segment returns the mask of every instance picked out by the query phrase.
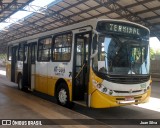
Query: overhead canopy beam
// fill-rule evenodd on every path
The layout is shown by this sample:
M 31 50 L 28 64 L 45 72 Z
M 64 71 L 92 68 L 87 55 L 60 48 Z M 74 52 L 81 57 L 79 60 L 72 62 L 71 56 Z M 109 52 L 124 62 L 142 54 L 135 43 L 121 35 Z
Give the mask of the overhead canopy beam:
M 152 2 L 149 0 L 136 1 L 135 3 L 124 6 L 121 6 L 123 5 L 119 3 L 122 1 L 116 0 L 92 0 L 96 2 L 96 6 L 90 6 L 85 3 L 89 1 L 90 0 L 78 0 L 74 3 L 67 3 L 67 1 L 61 1 L 63 4 L 61 4 L 57 3 L 56 5 L 51 5 L 53 6 L 61 8 L 57 11 L 55 11 L 51 8 L 41 8 L 41 10 L 36 12 L 36 9 L 34 14 L 30 17 L 25 18 L 24 21 L 20 22 L 23 25 L 12 27 L 12 26 L 8 29 L 10 33 L 5 32 L 1 32 L 1 36 L 0 38 L 3 38 L 3 42 L 6 42 L 21 38 L 27 36 L 34 34 L 40 33 L 46 31 L 50 31 L 48 30 L 54 29 L 79 22 L 94 18 L 97 18 L 101 16 L 106 16 L 110 19 L 110 14 L 114 13 L 120 16 L 114 18 L 116 18 L 116 19 L 120 18 L 124 18 L 130 21 L 139 23 L 144 25 L 150 28 L 151 32 L 151 35 L 156 35 L 157 37 L 160 36 L 159 31 L 160 28 L 158 27 L 159 23 L 160 22 L 152 23 L 149 21 L 152 20 L 159 18 L 159 16 L 157 13 L 155 16 L 151 16 L 146 18 L 142 18 L 140 15 L 144 13 L 147 13 L 148 11 L 153 12 L 159 9 L 158 7 L 147 8 L 146 5 L 144 4 Z M 141 11 L 137 11 L 135 14 L 131 9 L 137 6 L 141 5 L 145 7 L 147 9 L 145 9 Z M 102 7 L 103 7 L 110 11 L 104 12 L 99 12 L 98 9 Z M 79 12 L 75 13 L 70 10 L 71 8 L 75 8 L 79 10 Z M 80 10 L 79 5 L 83 5 L 87 7 L 86 9 L 81 9 Z M 88 12 L 94 10 L 98 13 L 95 15 Z M 70 15 L 64 16 L 66 15 L 62 13 L 66 11 L 70 12 Z M 82 20 L 75 20 L 73 17 L 77 16 Z M 80 14 L 84 14 L 89 16 L 87 17 L 86 17 Z M 68 7 L 63 7 L 63 5 L 64 4 L 68 5 L 66 6 Z M 38 13 L 43 16 L 38 17 Z M 47 18 L 51 20 L 47 21 Z M 32 19 L 32 17 L 34 18 L 36 19 Z M 37 24 L 40 23 L 41 25 Z M 61 23 L 60 24 L 60 25 L 57 24 Z M 29 20 L 31 19 L 32 21 Z M 26 27 L 27 29 L 24 28 Z
M 29 0 L 26 3 L 20 4 L 17 2 L 17 0 L 13 0 L 10 4 L 7 5 L 5 8 L 4 8 L 0 12 L 1 15 L 4 11 L 8 11 L 14 5 L 17 8 L 6 16 L 4 16 L 3 18 L 0 18 L 0 22 L 2 22 L 5 21 L 8 18 L 15 13 L 20 9 L 24 8 L 26 5 L 28 5 L 29 3 L 32 2 L 33 0 Z M 14 4 L 15 4 L 15 5 Z
M 43 27 L 47 25 L 45 24 L 46 25 L 42 25 L 38 27 L 39 26 L 35 24 L 37 23 L 35 22 L 37 22 L 44 19 L 45 18 L 50 17 L 54 17 L 58 20 L 55 21 L 57 21 L 61 20 L 61 21 L 67 21 L 65 20 L 70 21 L 66 23 L 69 24 L 69 22 L 73 21 L 71 22 L 75 21 L 69 18 L 71 17 L 67 17 L 63 15 L 58 15 L 62 13 L 61 12 L 66 10 L 70 7 L 66 8 L 56 12 L 54 11 L 49 11 L 51 10 L 47 11 L 50 12 L 48 14 L 46 13 L 45 17 L 38 19 L 40 20 L 36 20 L 33 22 L 29 22 L 32 24 L 36 26 L 37 26 L 36 29 L 38 29 L 45 28 Z M 72 7 L 73 7 L 77 5 L 82 3 L 83 2 L 85 1 L 83 0 L 79 1 L 78 3 L 74 3 L 76 4 L 69 6 Z M 22 34 L 21 33 L 22 32 L 17 33 L 14 35 L 12 37 L 13 41 L 15 39 L 14 36 L 18 34 Z M 9 36 L 7 36 L 3 39 L 9 41 L 11 41 L 8 39 L 11 39 L 7 37 Z M 21 27 L 17 29 L 13 30 L 16 31 L 14 30 L 18 31 L 20 30 L 18 29 L 20 29 L 24 26 Z M 29 29 L 29 30 L 24 33 L 26 33 L 32 29 L 35 29 L 33 28 Z M 26 23 L 23 25 L 28 25 L 30 24 L 26 24 Z M 42 30 L 44 31 L 39 31 L 42 32 L 47 30 Z M 48 22 L 47 26 L 49 24 Z M 84 0 L 87 1 L 89 0 Z M 62 20 L 60 19 L 64 19 Z
M 120 18 L 125 18 L 130 21 L 135 22 L 135 21 L 139 21 L 138 23 L 142 24 L 150 28 L 150 30 L 153 26 L 153 25 L 139 16 L 137 14 L 133 13 L 127 9 L 127 8 L 120 5 L 113 0 L 110 0 L 114 6 L 107 6 L 107 8 L 108 8 L 114 12 L 120 15 L 122 17 Z M 95 0 L 96 2 L 105 7 L 106 7 L 104 0 Z M 152 32 L 154 35 L 158 37 L 158 35 L 154 32 Z M 154 28 L 156 28 L 155 26 Z

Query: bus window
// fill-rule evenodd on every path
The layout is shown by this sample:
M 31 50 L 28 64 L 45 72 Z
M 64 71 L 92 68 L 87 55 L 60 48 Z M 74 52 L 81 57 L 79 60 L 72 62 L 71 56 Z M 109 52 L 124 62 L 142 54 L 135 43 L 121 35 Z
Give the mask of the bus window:
M 18 61 L 23 61 L 23 44 L 21 44 L 23 43 L 19 44 L 18 53 Z
M 67 33 L 68 34 L 59 35 L 54 38 L 54 42 L 53 55 L 53 60 L 58 61 L 69 61 L 71 57 L 71 49 L 72 39 L 72 35 Z
M 35 64 L 36 58 L 36 46 L 38 45 L 34 44 L 31 46 L 31 63 L 34 64 Z
M 50 37 L 46 37 L 48 38 L 41 39 L 39 40 L 38 49 L 38 61 L 49 61 L 50 59 L 50 54 L 51 46 L 52 38 Z
M 7 57 L 10 62 L 12 58 L 11 54 L 12 50 L 12 46 L 8 46 L 8 55 L 7 53 L 8 56 Z

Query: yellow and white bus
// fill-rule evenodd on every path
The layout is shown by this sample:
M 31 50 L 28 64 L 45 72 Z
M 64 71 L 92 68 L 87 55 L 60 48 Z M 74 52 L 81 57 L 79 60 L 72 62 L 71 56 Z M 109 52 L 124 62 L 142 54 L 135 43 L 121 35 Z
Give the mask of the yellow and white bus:
M 21 90 L 28 89 L 32 91 L 37 91 L 52 96 L 56 97 L 58 104 L 69 107 L 75 102 L 81 104 L 94 108 L 105 108 L 126 105 L 143 103 L 148 101 L 151 91 L 150 68 L 149 43 L 149 30 L 145 27 L 141 25 L 127 21 L 106 19 L 93 19 L 53 30 L 16 40 L 8 43 L 8 52 L 7 75 L 8 79 L 14 82 L 18 83 L 18 88 Z

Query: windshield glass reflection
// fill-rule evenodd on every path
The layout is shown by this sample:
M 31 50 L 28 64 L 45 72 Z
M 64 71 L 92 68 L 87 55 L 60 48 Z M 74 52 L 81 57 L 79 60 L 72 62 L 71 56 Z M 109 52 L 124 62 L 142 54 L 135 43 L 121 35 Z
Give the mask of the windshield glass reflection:
M 136 40 L 134 37 L 134 39 L 121 36 L 109 36 L 101 35 L 99 36 L 98 45 L 98 52 L 97 56 L 94 57 L 93 62 L 93 67 L 96 71 L 107 74 L 121 74 L 125 75 L 132 74 L 132 75 L 136 74 L 140 75 L 141 74 L 149 74 L 149 54 L 148 41 L 146 40 L 141 39 L 137 38 Z

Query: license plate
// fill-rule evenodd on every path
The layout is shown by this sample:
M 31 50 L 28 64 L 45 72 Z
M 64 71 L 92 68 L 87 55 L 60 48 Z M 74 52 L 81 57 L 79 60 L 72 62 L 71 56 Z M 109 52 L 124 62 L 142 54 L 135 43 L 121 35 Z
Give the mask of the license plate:
M 134 99 L 134 97 L 125 97 L 125 101 L 133 101 Z

